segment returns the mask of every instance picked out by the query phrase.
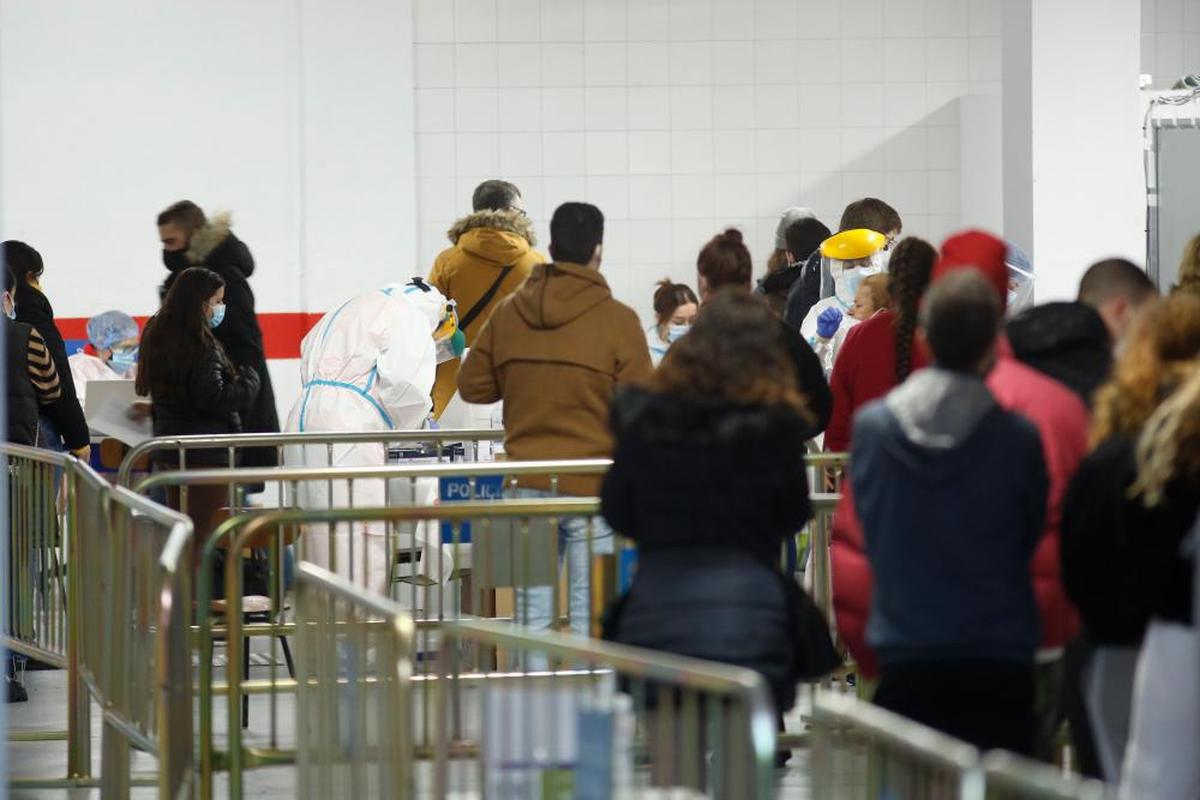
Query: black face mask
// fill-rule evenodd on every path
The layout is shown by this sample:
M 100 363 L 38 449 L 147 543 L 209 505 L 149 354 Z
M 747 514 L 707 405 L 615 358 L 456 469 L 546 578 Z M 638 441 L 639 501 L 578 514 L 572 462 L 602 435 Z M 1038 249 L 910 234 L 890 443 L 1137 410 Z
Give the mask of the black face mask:
M 163 264 L 172 272 L 176 272 L 192 266 L 187 258 L 186 249 L 175 251 L 168 251 L 164 250 L 162 254 Z

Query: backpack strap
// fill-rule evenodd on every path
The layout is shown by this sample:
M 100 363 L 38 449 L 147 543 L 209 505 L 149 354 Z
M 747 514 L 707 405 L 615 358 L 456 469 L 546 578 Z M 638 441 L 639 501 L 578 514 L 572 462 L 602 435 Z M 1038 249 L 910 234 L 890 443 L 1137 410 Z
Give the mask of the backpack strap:
M 482 312 L 491 303 L 506 277 L 514 268 L 516 264 L 508 264 L 501 269 L 500 274 L 489 288 L 481 297 L 459 320 L 459 328 L 465 331 Z

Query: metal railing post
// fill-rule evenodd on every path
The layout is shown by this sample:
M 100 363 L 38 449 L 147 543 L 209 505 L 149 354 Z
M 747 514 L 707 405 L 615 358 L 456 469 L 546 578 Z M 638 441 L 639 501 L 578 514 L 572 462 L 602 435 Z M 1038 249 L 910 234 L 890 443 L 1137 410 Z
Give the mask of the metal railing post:
M 78 476 L 74 464 L 69 464 L 63 475 L 66 482 L 67 528 L 64 534 L 67 538 L 67 623 L 68 627 L 67 650 L 68 763 L 67 776 L 73 779 L 90 778 L 92 769 L 91 760 L 91 702 L 81 667 L 82 585 L 81 571 L 74 566 L 82 563 L 79 548 L 82 527 L 78 505 Z

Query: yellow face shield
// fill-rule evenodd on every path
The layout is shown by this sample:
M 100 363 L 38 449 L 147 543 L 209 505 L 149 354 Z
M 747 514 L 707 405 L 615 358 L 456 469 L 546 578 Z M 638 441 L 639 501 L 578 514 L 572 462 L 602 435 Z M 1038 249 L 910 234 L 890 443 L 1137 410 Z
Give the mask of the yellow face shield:
M 451 300 L 446 303 L 440 322 L 433 333 L 433 339 L 438 342 L 447 340 L 454 336 L 459 330 L 459 324 L 455 301 Z

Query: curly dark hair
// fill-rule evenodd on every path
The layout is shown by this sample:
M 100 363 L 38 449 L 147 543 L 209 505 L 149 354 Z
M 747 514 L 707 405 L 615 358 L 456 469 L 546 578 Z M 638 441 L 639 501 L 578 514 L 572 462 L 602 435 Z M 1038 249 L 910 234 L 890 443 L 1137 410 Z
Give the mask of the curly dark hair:
M 709 403 L 729 403 L 735 405 L 776 405 L 788 407 L 808 420 L 812 418 L 808 405 L 798 388 L 794 368 L 782 341 L 778 320 L 771 312 L 765 300 L 744 290 L 730 287 L 718 293 L 704 306 L 690 332 L 671 347 L 651 382 L 651 389 Z
M 929 285 L 933 266 L 937 256 L 936 249 L 929 243 L 917 237 L 907 237 L 895 247 L 888 265 L 889 289 L 896 314 L 895 325 L 895 353 L 896 379 L 899 384 L 906 380 L 911 371 L 913 337 L 918 323 L 919 302 Z

